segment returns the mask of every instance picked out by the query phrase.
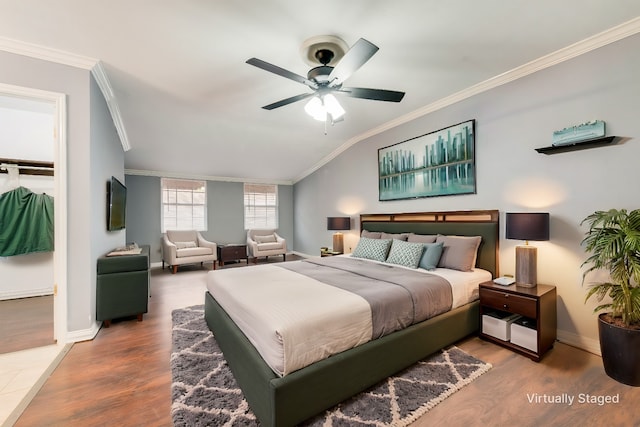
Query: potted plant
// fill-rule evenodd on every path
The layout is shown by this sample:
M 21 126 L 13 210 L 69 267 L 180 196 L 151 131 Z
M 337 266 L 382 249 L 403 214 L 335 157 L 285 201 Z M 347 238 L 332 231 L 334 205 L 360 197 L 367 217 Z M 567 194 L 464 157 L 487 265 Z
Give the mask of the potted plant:
M 601 350 L 605 372 L 612 378 L 622 383 L 634 386 L 640 386 L 640 209 L 629 211 L 625 209 L 612 209 L 608 211 L 597 211 L 585 218 L 580 224 L 587 223 L 589 228 L 582 243 L 590 255 L 582 265 L 589 265 L 583 276 L 583 284 L 588 273 L 600 269 L 606 269 L 609 273 L 609 281 L 591 283 L 585 302 L 594 295 L 599 303 L 593 312 L 607 311 L 599 315 L 599 334 Z

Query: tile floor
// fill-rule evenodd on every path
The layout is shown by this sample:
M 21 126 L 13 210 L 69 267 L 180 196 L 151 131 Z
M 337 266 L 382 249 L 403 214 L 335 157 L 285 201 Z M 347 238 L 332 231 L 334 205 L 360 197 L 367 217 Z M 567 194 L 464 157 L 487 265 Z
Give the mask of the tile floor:
M 13 425 L 24 408 L 39 389 L 70 347 L 63 345 L 52 345 L 5 354 L 0 354 L 0 426 L 8 427 Z

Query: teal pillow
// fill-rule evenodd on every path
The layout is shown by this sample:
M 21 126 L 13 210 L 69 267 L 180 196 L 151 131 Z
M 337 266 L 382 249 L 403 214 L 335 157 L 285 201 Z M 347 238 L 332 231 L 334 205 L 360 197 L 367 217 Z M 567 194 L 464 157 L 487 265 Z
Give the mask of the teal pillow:
M 424 244 L 420 243 L 412 243 L 396 239 L 393 239 L 389 255 L 386 260 L 386 262 L 412 268 L 417 268 L 424 249 Z
M 434 270 L 437 266 L 443 251 L 443 242 L 436 243 L 423 243 L 424 251 L 419 262 L 419 267 L 428 270 Z
M 352 254 L 352 257 L 369 259 L 379 261 L 385 261 L 388 252 L 391 245 L 391 239 L 373 239 L 365 237 L 361 237 L 355 249 Z

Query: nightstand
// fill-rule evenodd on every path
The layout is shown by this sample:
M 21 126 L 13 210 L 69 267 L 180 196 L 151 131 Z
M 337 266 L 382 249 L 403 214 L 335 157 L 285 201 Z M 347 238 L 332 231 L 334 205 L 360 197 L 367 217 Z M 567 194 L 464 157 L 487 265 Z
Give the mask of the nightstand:
M 321 257 L 327 257 L 331 256 L 340 255 L 344 253 L 338 251 L 334 251 L 330 249 L 323 250 L 322 247 L 320 253 Z
M 249 263 L 247 253 L 247 248 L 246 244 L 226 244 L 222 245 L 218 244 L 217 247 L 217 252 L 218 264 L 221 268 L 225 262 L 235 261 L 246 260 L 247 264 Z
M 484 339 L 503 346 L 528 357 L 538 362 L 547 351 L 551 349 L 556 339 L 557 319 L 556 296 L 556 286 L 538 284 L 536 288 L 526 288 L 518 287 L 514 284 L 509 286 L 502 286 L 489 281 L 479 284 L 480 314 L 480 337 Z M 520 324 L 524 324 L 524 327 L 515 322 L 511 324 L 511 331 L 514 332 L 514 323 L 520 339 L 520 331 L 530 335 L 530 344 L 525 347 L 512 342 L 513 338 L 507 342 L 486 333 L 482 328 L 484 314 L 488 314 L 496 311 L 521 315 L 528 319 L 521 319 Z

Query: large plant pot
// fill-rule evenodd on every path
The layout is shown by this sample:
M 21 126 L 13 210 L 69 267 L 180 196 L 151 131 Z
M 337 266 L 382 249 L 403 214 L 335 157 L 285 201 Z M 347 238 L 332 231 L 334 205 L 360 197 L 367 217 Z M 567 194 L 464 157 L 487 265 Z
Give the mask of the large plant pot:
M 611 324 L 603 320 L 604 313 L 599 316 L 599 334 L 602 358 L 606 374 L 617 381 L 632 386 L 640 386 L 640 330 L 629 329 Z

